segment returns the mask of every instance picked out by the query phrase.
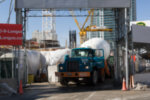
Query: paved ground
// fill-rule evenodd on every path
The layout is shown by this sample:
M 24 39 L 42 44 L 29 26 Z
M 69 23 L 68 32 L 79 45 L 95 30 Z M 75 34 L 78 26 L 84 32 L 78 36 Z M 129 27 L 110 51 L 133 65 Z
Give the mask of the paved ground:
M 150 100 L 150 91 L 149 89 L 145 91 L 121 91 L 118 87 L 118 89 L 113 88 L 113 87 L 110 83 L 108 84 L 102 83 L 104 84 L 99 84 L 99 85 L 94 87 L 92 86 L 83 85 L 77 86 L 72 84 L 68 87 L 63 87 L 59 85 L 49 85 L 49 83 L 34 83 L 34 84 L 28 87 L 24 90 L 24 94 L 22 95 L 16 95 L 9 97 L 5 97 L 7 96 L 0 97 L 0 100 Z

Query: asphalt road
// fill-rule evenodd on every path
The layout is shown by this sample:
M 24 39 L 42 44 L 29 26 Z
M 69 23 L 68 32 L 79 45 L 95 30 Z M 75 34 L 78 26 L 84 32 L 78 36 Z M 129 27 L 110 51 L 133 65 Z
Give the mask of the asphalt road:
M 121 89 L 119 88 L 114 88 L 111 82 L 107 81 L 107 83 L 101 83 L 96 86 L 92 86 L 84 85 L 77 86 L 73 84 L 72 84 L 67 87 L 63 87 L 58 84 L 56 85 L 51 85 L 48 83 L 35 83 L 30 86 L 24 89 L 24 94 L 22 95 L 6 96 L 0 97 L 0 100 L 150 100 L 150 91 L 149 89 L 145 91 L 132 91 L 134 90 L 128 91 L 121 91 Z

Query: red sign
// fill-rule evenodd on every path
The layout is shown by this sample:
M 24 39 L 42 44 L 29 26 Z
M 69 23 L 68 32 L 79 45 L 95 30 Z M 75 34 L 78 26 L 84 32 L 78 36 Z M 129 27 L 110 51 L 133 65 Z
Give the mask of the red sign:
M 22 45 L 22 35 L 23 37 L 22 32 L 22 25 L 20 24 L 0 24 L 0 45 Z

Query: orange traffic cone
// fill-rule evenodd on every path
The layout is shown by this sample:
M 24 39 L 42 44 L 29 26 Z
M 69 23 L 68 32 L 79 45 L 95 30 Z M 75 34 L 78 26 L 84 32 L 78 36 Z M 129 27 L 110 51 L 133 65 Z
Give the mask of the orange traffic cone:
M 23 93 L 22 80 L 20 80 L 19 90 L 19 94 L 22 95 Z
M 126 91 L 127 90 L 126 86 L 126 82 L 124 77 L 123 79 L 122 88 L 123 91 Z

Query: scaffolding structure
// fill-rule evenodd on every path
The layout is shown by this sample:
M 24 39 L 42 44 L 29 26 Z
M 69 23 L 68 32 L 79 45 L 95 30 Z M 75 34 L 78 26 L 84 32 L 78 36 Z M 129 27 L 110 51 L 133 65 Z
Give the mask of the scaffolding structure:
M 56 30 L 55 25 L 56 27 L 55 17 L 51 17 L 54 15 L 55 15 L 55 11 L 54 10 L 44 9 L 42 12 L 42 37 L 43 39 L 41 40 L 57 40 Z

